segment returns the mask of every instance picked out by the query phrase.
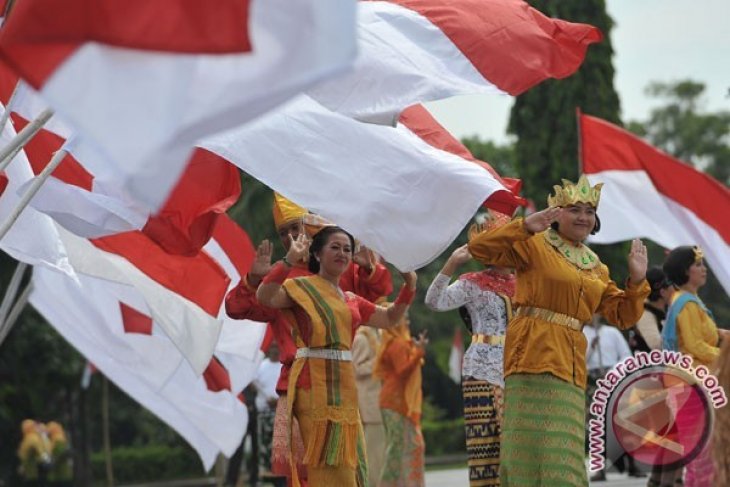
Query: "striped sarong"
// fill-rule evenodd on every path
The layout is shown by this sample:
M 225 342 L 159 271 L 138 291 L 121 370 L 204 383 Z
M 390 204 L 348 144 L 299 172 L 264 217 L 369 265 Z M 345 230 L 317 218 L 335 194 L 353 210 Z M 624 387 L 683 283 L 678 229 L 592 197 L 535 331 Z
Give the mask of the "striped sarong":
M 465 377 L 462 381 L 466 442 L 469 471 L 469 487 L 499 486 L 500 443 L 501 427 L 503 411 L 503 389 L 488 382 Z
M 585 393 L 583 389 L 548 374 L 514 374 L 505 379 L 505 407 L 501 446 L 500 479 L 502 486 L 569 486 L 588 486 L 584 454 Z

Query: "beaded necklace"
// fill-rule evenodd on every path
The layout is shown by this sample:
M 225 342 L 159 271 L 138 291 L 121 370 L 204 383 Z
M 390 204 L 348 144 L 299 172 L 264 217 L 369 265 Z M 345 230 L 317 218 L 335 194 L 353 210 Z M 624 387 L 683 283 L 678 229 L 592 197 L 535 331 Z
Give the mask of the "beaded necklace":
M 579 269 L 588 270 L 594 269 L 600 262 L 598 256 L 588 247 L 581 243 L 575 245 L 564 240 L 557 231 L 552 228 L 544 233 L 546 241 L 556 249 L 560 254 L 563 257 Z

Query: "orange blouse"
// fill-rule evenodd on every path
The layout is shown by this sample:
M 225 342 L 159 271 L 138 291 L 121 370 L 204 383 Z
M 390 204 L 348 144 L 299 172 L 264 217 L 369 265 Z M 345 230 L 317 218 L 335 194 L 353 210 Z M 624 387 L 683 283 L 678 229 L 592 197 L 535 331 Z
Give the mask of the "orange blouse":
M 571 316 L 581 323 L 590 321 L 594 312 L 600 313 L 610 323 L 623 329 L 633 326 L 643 313 L 643 302 L 651 290 L 646 280 L 638 285 L 629 285 L 624 292 L 610 279 L 607 267 L 599 262 L 591 269 L 581 269 L 567 260 L 548 240 L 545 232 L 534 235 L 526 231 L 521 218 L 492 231 L 479 235 L 469 243 L 469 249 L 475 259 L 483 263 L 515 268 L 517 272 L 517 287 L 513 302 L 515 307 L 526 306 L 541 308 Z M 584 388 L 586 384 L 586 339 L 581 331 L 546 321 L 537 317 L 516 315 L 508 325 L 506 334 L 504 372 L 505 377 L 517 373 L 547 373 Z

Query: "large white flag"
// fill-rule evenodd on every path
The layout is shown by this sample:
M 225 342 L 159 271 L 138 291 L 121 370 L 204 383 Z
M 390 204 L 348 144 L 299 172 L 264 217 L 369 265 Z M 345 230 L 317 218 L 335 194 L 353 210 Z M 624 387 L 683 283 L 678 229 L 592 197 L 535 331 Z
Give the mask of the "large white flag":
M 507 191 L 498 176 L 472 161 L 432 145 L 402 124 L 395 128 L 363 123 L 330 111 L 305 95 L 275 113 L 268 115 L 246 127 L 204 140 L 200 145 L 236 164 L 245 171 L 299 204 L 337 223 L 402 270 L 416 269 L 430 262 L 450 244 L 481 205 L 494 193 Z
M 183 358 L 176 346 L 158 329 L 144 300 L 131 286 L 82 275 L 75 281 L 62 274 L 38 268 L 33 272 L 34 287 L 29 300 L 58 332 L 120 388 L 174 429 L 198 452 L 206 470 L 211 468 L 219 452 L 230 456 L 239 445 L 245 431 L 248 419 L 246 408 L 231 390 L 219 389 L 217 381 L 198 376 Z
M 549 18 L 520 0 L 378 0 L 358 2 L 358 46 L 360 52 L 353 71 L 316 86 L 307 93 L 326 107 L 357 119 L 385 124 L 395 124 L 401 111 L 414 104 L 466 94 L 485 93 L 505 93 L 517 95 L 546 79 L 567 77 L 581 65 L 589 45 L 601 40 L 601 33 L 593 26 Z
M 248 122 L 320 80 L 347 68 L 355 56 L 355 0 L 232 0 L 214 3 L 173 0 L 146 2 L 106 2 L 90 4 L 83 0 L 50 3 L 40 0 L 17 2 L 0 35 L 0 56 L 29 82 L 68 123 L 104 157 L 90 159 L 88 169 L 98 180 L 117 185 L 154 212 L 161 206 L 181 172 L 196 141 L 203 136 Z

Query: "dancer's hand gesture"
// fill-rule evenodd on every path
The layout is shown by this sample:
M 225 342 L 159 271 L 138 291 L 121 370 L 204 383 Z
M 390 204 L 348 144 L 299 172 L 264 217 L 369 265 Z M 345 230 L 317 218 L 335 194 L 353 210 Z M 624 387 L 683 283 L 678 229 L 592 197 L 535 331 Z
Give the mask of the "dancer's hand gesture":
M 630 252 L 628 256 L 628 264 L 630 280 L 633 284 L 638 284 L 645 279 L 648 262 L 647 251 L 646 247 L 639 238 L 632 241 Z
M 533 233 L 538 233 L 543 231 L 550 227 L 551 224 L 558 219 L 563 209 L 559 207 L 550 207 L 541 211 L 533 213 L 525 218 L 523 224 L 526 231 Z

